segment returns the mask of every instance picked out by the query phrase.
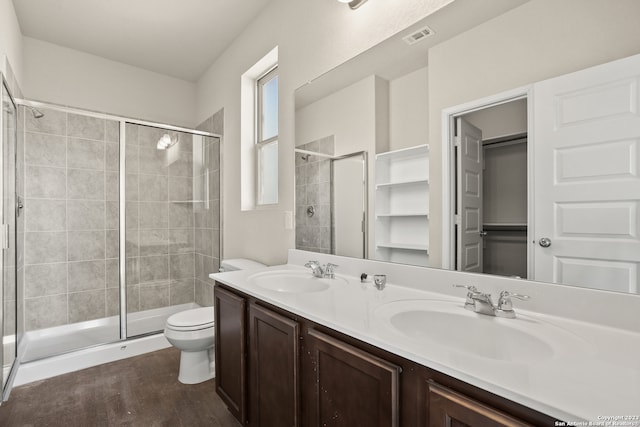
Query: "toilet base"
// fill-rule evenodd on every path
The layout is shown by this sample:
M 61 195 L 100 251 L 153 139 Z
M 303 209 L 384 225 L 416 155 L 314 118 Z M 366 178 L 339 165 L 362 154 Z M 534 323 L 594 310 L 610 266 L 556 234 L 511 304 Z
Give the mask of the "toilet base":
M 210 353 L 213 353 L 213 349 L 208 350 L 198 351 L 195 352 L 185 351 L 181 352 L 179 373 L 178 380 L 184 384 L 197 384 L 214 378 L 214 374 L 215 372 L 213 358 L 210 357 Z

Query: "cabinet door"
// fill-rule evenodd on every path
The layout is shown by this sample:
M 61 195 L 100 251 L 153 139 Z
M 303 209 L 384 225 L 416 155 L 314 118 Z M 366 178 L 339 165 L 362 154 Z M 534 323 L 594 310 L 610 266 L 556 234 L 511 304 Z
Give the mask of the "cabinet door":
M 460 394 L 440 385 L 430 382 L 429 385 L 429 427 L 503 427 L 505 426 L 514 427 L 531 426 L 510 416 Z
M 401 369 L 395 365 L 316 330 L 310 329 L 307 336 L 308 340 L 307 346 L 311 360 L 311 366 L 305 374 L 305 401 L 307 406 L 309 425 L 320 426 L 378 427 L 399 425 L 399 376 Z
M 270 427 L 290 427 L 299 425 L 299 395 L 298 384 L 299 360 L 298 353 L 299 327 L 298 323 L 252 302 L 249 307 L 250 336 L 250 388 L 249 392 L 250 406 L 249 418 L 251 426 Z
M 229 410 L 241 423 L 245 424 L 247 415 L 246 400 L 246 319 L 245 315 L 246 305 L 245 299 L 216 285 L 214 292 L 215 306 L 215 364 L 216 392 L 226 404 Z

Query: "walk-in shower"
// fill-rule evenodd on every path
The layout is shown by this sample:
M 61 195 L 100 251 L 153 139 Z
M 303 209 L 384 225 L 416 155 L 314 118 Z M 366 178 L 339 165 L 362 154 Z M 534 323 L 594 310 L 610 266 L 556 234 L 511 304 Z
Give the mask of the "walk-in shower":
M 367 251 L 366 219 L 367 215 L 367 152 L 359 152 L 335 155 L 334 136 L 330 136 L 296 147 L 295 152 L 295 171 L 296 239 L 296 249 L 360 258 L 366 258 Z
M 10 336 L 6 331 L 19 322 L 24 330 L 20 351 L 21 364 L 80 349 L 160 332 L 167 317 L 175 312 L 212 303 L 212 286 L 208 274 L 218 270 L 220 250 L 220 135 L 207 131 L 193 130 L 41 103 L 17 100 L 19 117 L 13 130 L 16 136 L 17 161 L 13 167 L 14 189 L 4 187 L 5 202 L 17 215 L 15 260 L 5 260 L 5 266 L 13 265 L 13 295 L 5 286 L 4 311 L 5 339 Z M 6 371 L 12 364 L 17 350 L 14 345 L 2 362 Z M 5 182 L 12 174 L 5 169 Z

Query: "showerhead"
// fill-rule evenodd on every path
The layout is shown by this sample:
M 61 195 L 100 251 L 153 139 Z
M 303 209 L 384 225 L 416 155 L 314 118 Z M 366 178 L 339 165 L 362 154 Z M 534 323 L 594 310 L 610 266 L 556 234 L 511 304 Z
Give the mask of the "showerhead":
M 34 118 L 37 119 L 44 117 L 44 113 L 41 112 L 41 111 L 34 107 L 28 107 L 30 108 Z

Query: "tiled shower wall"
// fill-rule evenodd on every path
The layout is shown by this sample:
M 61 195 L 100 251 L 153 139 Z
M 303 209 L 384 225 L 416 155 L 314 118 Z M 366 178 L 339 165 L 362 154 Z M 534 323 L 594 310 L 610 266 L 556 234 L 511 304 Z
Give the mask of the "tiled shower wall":
M 214 281 L 207 276 L 218 271 L 220 266 L 221 234 L 221 226 L 220 213 L 221 209 L 220 182 L 220 140 L 216 138 L 208 138 L 207 150 L 209 168 L 209 210 L 203 205 L 196 206 L 194 214 L 195 221 L 196 247 L 195 259 L 196 263 L 195 302 L 202 306 L 214 306 L 213 291 Z M 224 110 L 221 109 L 198 126 L 196 129 L 220 135 L 224 134 Z
M 331 179 L 330 160 L 325 157 L 296 153 L 296 249 L 326 253 L 331 253 Z M 334 156 L 334 136 L 329 136 L 303 145 L 295 148 Z M 307 214 L 308 207 L 313 207 L 315 212 L 312 217 Z
M 25 331 L 104 317 L 118 312 L 118 153 L 119 129 L 118 122 L 48 109 L 41 109 L 45 116 L 36 120 L 28 109 L 24 111 L 24 231 Z

